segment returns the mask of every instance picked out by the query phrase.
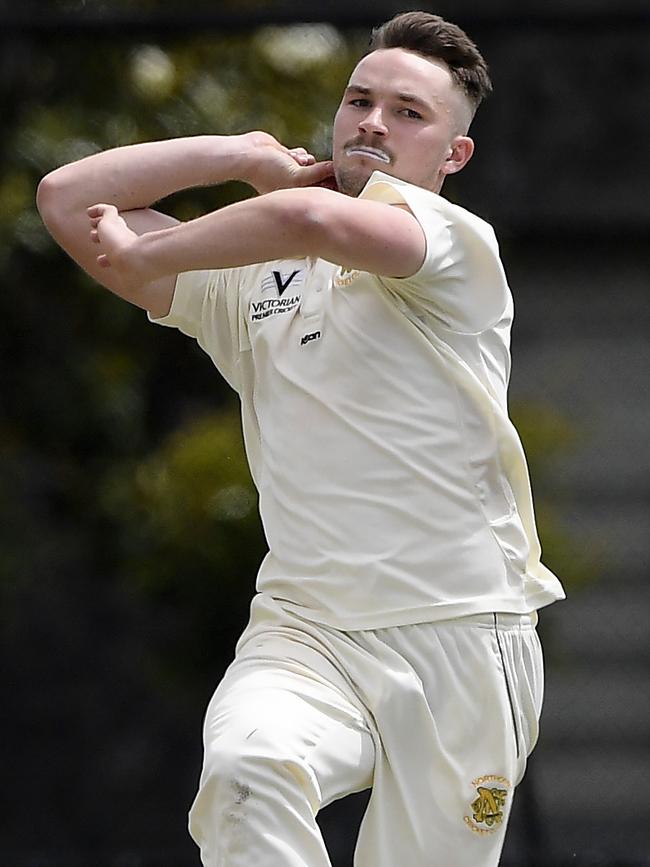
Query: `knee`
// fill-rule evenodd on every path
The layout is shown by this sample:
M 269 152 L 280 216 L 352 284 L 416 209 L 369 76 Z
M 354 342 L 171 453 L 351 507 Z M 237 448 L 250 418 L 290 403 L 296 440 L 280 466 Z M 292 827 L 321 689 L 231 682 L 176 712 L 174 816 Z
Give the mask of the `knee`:
M 189 813 L 189 832 L 200 848 L 202 863 L 211 865 L 225 863 L 226 855 L 231 858 L 250 844 L 250 836 L 257 824 L 261 793 L 267 789 L 255 775 L 256 763 L 232 747 L 218 745 L 207 748 L 198 791 Z
M 272 801 L 278 798 L 296 797 L 307 798 L 315 813 L 319 808 L 321 798 L 318 782 L 312 770 L 304 759 L 283 748 L 280 737 L 258 731 L 252 733 L 242 741 L 221 740 L 208 746 L 206 750 L 200 789 L 218 802 L 221 808 L 229 811 L 251 806 L 250 801 Z
M 298 818 L 301 829 L 312 823 L 321 803 L 320 790 L 314 774 L 305 762 L 268 739 L 251 737 L 244 744 L 225 741 L 207 746 L 199 789 L 189 814 L 189 831 L 200 849 L 203 863 L 212 865 L 242 863 L 246 853 L 267 852 L 269 829 L 276 828 L 279 840 L 293 819 Z M 261 863 L 255 855 L 253 863 Z

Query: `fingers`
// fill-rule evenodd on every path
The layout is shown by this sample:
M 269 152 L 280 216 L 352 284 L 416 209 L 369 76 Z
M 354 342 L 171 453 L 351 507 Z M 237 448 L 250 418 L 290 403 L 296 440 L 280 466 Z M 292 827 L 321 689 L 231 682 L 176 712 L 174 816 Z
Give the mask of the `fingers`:
M 304 166 L 313 165 L 316 161 L 315 157 L 302 147 L 298 147 L 296 148 L 288 149 L 288 153 L 299 165 Z
M 119 212 L 115 206 L 107 204 L 100 203 L 87 208 L 87 213 L 92 227 L 96 229 L 102 219 L 109 217 L 118 216 Z
M 92 243 L 100 244 L 100 238 L 98 228 L 102 220 L 108 216 L 118 215 L 117 208 L 112 205 L 101 203 L 87 207 L 87 214 L 89 218 L 91 227 L 90 236 Z M 107 262 L 104 267 L 108 264 Z
M 98 203 L 87 208 L 87 214 L 91 219 L 98 219 L 114 211 L 117 215 L 117 208 L 112 205 L 102 203 Z
M 334 174 L 330 174 L 322 180 L 315 185 L 321 188 L 329 189 L 334 191 L 339 192 L 338 185 Z
M 100 203 L 87 208 L 87 214 L 89 218 L 91 227 L 90 232 L 90 238 L 92 243 L 96 244 L 100 244 L 100 238 L 98 228 L 102 220 L 111 208 L 117 213 L 117 209 L 110 205 Z M 102 254 L 97 257 L 97 262 L 102 268 L 110 267 L 107 257 Z
M 299 178 L 300 186 L 319 186 L 329 179 L 333 179 L 333 164 L 331 160 L 315 163 L 305 167 L 300 171 Z M 327 185 L 335 189 L 336 187 L 329 184 Z

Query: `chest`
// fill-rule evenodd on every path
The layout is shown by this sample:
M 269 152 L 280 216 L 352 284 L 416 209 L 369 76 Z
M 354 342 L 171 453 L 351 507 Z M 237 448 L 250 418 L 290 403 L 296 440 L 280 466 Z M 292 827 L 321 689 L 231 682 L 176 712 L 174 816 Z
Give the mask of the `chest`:
M 331 365 L 343 352 L 347 355 L 367 351 L 369 342 L 386 346 L 399 330 L 399 312 L 377 279 L 369 274 L 340 267 L 322 260 L 290 260 L 274 263 L 260 272 L 242 307 L 249 344 L 256 362 L 281 364 L 283 360 L 292 359 L 300 365 L 302 356 L 316 355 L 328 358 Z

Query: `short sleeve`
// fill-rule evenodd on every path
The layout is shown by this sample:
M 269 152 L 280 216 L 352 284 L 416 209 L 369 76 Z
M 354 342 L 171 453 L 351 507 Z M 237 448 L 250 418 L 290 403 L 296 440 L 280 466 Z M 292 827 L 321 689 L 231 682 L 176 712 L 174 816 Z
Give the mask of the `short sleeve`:
M 217 368 L 235 391 L 240 391 L 239 374 L 239 356 L 242 349 L 248 348 L 246 325 L 240 314 L 241 269 L 194 271 L 178 274 L 170 311 L 166 316 L 159 318 L 148 317 L 155 324 L 176 328 L 183 333 L 196 339 L 200 346 L 211 358 Z
M 360 196 L 393 204 L 406 204 L 420 224 L 426 239 L 425 261 L 415 274 L 407 278 L 381 278 L 382 282 L 411 305 L 435 317 L 450 329 L 462 333 L 477 333 L 493 326 L 504 315 L 510 295 L 493 230 L 485 221 L 436 194 L 376 171 Z

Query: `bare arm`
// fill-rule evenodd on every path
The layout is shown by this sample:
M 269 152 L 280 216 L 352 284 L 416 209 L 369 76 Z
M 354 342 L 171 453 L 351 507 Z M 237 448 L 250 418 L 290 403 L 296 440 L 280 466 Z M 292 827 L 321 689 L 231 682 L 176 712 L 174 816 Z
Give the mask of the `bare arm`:
M 233 179 L 246 181 L 262 192 L 285 186 L 296 186 L 320 181 L 332 171 L 328 163 L 315 164 L 312 156 L 287 149 L 266 133 L 257 132 L 236 136 L 200 136 L 134 145 L 102 152 L 57 169 L 46 176 L 38 187 L 37 204 L 45 225 L 59 245 L 92 276 L 109 289 L 129 301 L 160 315 L 169 309 L 177 272 L 171 272 L 127 288 L 114 271 L 100 267 L 97 262 L 97 252 L 89 237 L 87 208 L 99 200 L 113 205 L 137 236 L 176 225 L 174 218 L 151 209 L 152 204 L 174 192 L 191 187 L 212 185 Z
M 343 266 L 394 277 L 407 277 L 415 273 L 425 259 L 426 241 L 420 225 L 410 211 L 378 202 L 352 198 L 327 189 L 279 190 L 253 200 L 241 202 L 174 228 L 152 232 L 140 238 L 129 232 L 112 207 L 102 204 L 90 209 L 89 214 L 93 228 L 90 235 L 99 246 L 98 264 L 113 272 L 125 287 L 157 279 L 166 274 L 198 269 L 232 267 L 282 258 L 310 256 L 319 257 Z

